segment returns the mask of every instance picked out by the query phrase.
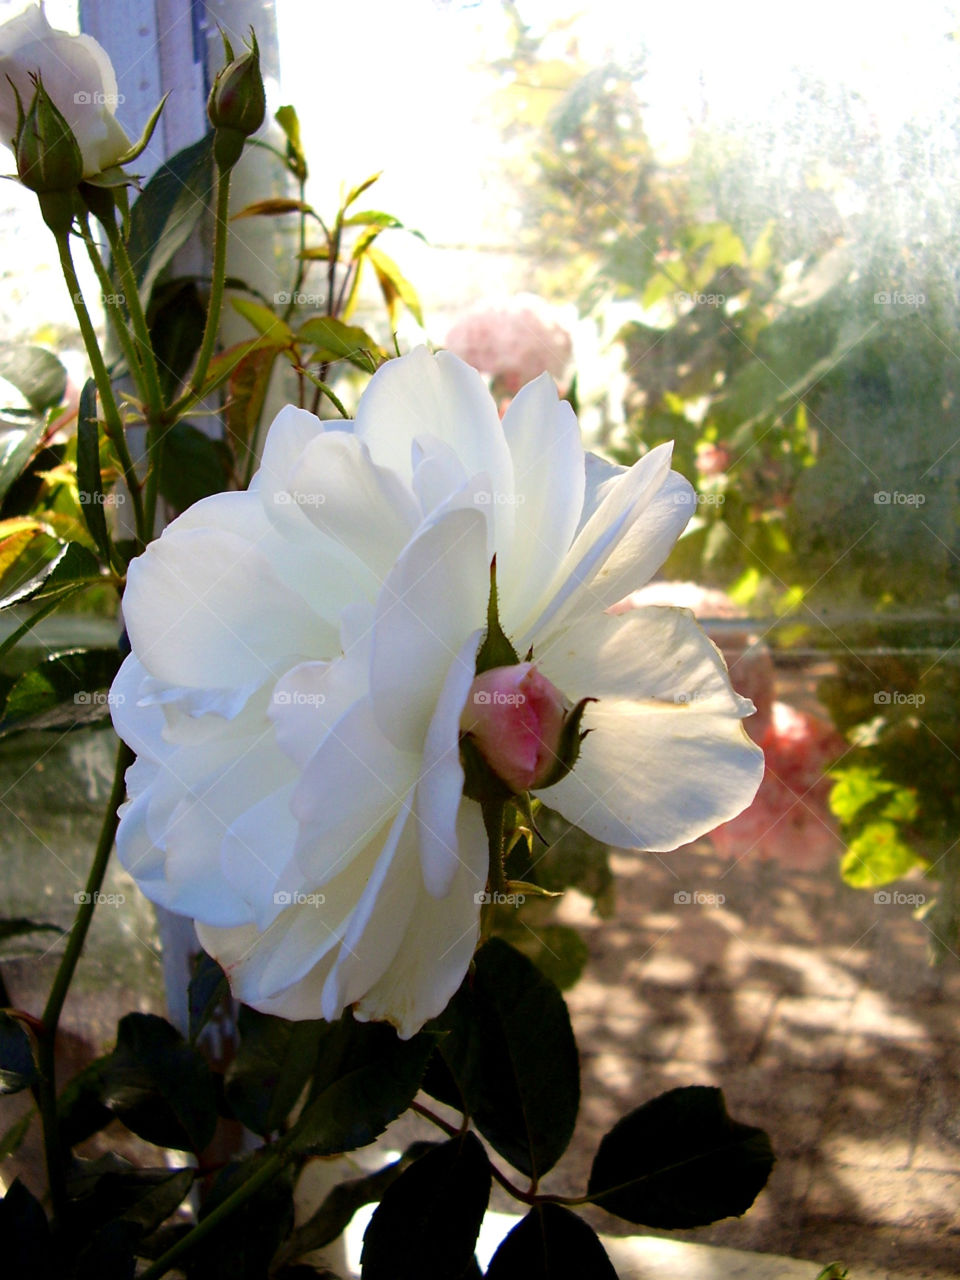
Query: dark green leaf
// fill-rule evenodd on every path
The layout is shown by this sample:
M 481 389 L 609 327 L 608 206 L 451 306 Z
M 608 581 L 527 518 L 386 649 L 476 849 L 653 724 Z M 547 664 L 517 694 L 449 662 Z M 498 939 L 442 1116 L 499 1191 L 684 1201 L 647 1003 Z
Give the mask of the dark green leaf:
M 189 1026 L 190 1044 L 195 1043 L 201 1032 L 219 1005 L 230 998 L 229 983 L 220 965 L 202 950 L 197 956 L 188 990 Z
M 84 384 L 79 401 L 77 439 L 77 485 L 83 516 L 88 529 L 105 562 L 109 565 L 111 558 L 111 545 L 104 512 L 101 468 L 99 446 L 99 425 L 97 419 L 97 400 L 96 385 L 92 377 Z
M 0 1203 L 0 1237 L 5 1275 L 13 1277 L 45 1277 L 54 1275 L 52 1239 L 48 1222 L 41 1205 L 20 1181 L 16 1178 Z
M 409 1166 L 385 1193 L 365 1232 L 361 1263 L 363 1280 L 450 1280 L 463 1275 L 473 1259 L 476 1241 L 488 1201 L 491 1183 L 490 1164 L 483 1146 L 475 1135 L 468 1132 L 429 1151 Z
M 420 1141 L 411 1145 L 399 1159 L 369 1175 L 341 1183 L 330 1191 L 314 1214 L 292 1233 L 282 1250 L 282 1259 L 294 1259 L 307 1253 L 324 1247 L 342 1234 L 356 1213 L 362 1206 L 379 1201 L 391 1185 L 410 1164 L 438 1144 Z
M 448 1033 L 439 1046 L 479 1130 L 516 1169 L 538 1179 L 563 1155 L 572 1134 L 579 1103 L 579 1061 L 568 1012 L 560 992 L 531 961 L 500 939 L 492 938 L 476 953 L 475 968 L 445 1012 L 431 1026 Z
M 137 277 L 142 304 L 146 308 L 154 284 L 160 272 L 191 235 L 209 202 L 213 187 L 212 145 L 214 134 L 210 132 L 197 142 L 179 152 L 159 168 L 146 185 L 130 210 L 130 234 L 127 249 Z
M 114 1113 L 102 1102 L 104 1066 L 111 1061 L 111 1055 L 106 1055 L 89 1064 L 70 1080 L 60 1093 L 57 1102 L 57 1110 L 61 1141 L 64 1148 L 70 1148 L 84 1141 L 93 1134 L 100 1131 L 113 1121 Z
M 323 1023 L 316 1021 L 292 1021 L 260 1013 L 246 1006 L 241 1006 L 238 1019 L 240 1042 L 238 1052 L 227 1074 L 225 1093 L 226 1100 L 234 1115 L 250 1130 L 265 1137 L 280 1129 L 301 1095 L 314 1067 Z
M 13 1094 L 28 1087 L 36 1080 L 36 1069 L 30 1037 L 20 1021 L 5 1011 L 0 1010 L 0 1094 Z
M 199 1152 L 211 1141 L 217 1119 L 217 1099 L 212 1076 L 204 1059 L 188 1045 L 168 1022 L 154 1015 L 134 1013 L 125 1016 L 118 1025 L 117 1047 L 103 1066 L 103 1101 L 134 1133 L 157 1145 Z
M 109 688 L 121 662 L 119 650 L 112 648 L 69 651 L 52 655 L 17 679 L 7 695 L 0 724 L 0 736 L 27 729 L 68 728 L 92 723 L 109 716 Z
M 281 1242 L 289 1233 L 293 1222 L 293 1183 L 297 1170 L 292 1162 L 280 1170 L 245 1202 L 243 1208 L 227 1220 L 225 1230 L 216 1232 L 185 1259 L 185 1271 L 190 1280 L 263 1280 L 268 1274 L 269 1265 Z M 270 1152 L 258 1151 L 249 1157 L 229 1166 L 218 1175 L 203 1204 L 200 1216 L 201 1221 L 260 1169 L 264 1159 L 270 1158 Z
M 626 1115 L 602 1139 L 592 1166 L 588 1189 L 589 1197 L 608 1211 L 635 1224 L 662 1229 L 681 1229 L 705 1225 L 726 1217 L 744 1214 L 768 1180 L 775 1159 L 768 1138 L 763 1130 L 734 1121 L 729 1117 L 721 1090 L 703 1085 L 670 1090 Z
M 28 402 L 35 413 L 40 414 L 60 404 L 66 388 L 67 372 L 60 360 L 52 353 L 41 347 L 26 345 L 6 346 L 0 347 L 0 377 L 13 384 Z
M 232 461 L 228 447 L 222 441 L 214 440 L 186 422 L 181 421 L 171 428 L 164 437 L 159 488 L 162 495 L 180 513 L 204 497 L 223 491 L 228 486 L 232 471 Z
M 616 1280 L 617 1274 L 594 1230 L 577 1215 L 564 1207 L 549 1202 L 534 1207 L 503 1241 L 492 1258 L 486 1274 L 488 1280 L 587 1280 Z
M 147 315 L 151 341 L 157 360 L 162 394 L 166 400 L 172 399 L 185 379 L 202 344 L 206 313 L 201 301 L 195 281 L 187 278 L 176 278 L 154 288 Z
M 524 923 L 524 913 L 508 906 L 493 908 L 493 933 L 503 938 L 532 961 L 543 974 L 561 990 L 568 990 L 580 979 L 589 955 L 589 949 L 585 940 L 573 927 L 565 925 L 536 923 L 535 927 Z
M 9 490 L 24 471 L 39 448 L 46 433 L 46 422 L 42 419 L 23 427 L 7 427 L 0 438 L 0 503 L 5 498 Z
M 191 1189 L 195 1174 L 190 1168 L 171 1172 L 163 1170 L 159 1179 L 155 1170 L 137 1171 L 129 1175 L 105 1174 L 97 1183 L 93 1197 L 97 1202 L 95 1207 L 87 1201 L 82 1202 L 82 1212 L 86 1225 L 83 1236 L 90 1241 L 80 1249 L 77 1260 L 77 1280 L 101 1280 L 134 1276 L 137 1246 L 142 1239 L 156 1229 L 177 1209 Z M 92 1233 L 89 1218 L 105 1207 L 118 1208 L 132 1199 L 132 1203 Z
M 301 1127 L 294 1149 L 304 1154 L 330 1155 L 352 1150 L 370 1143 L 412 1102 L 437 1039 L 424 1031 L 408 1041 L 400 1040 L 394 1028 L 382 1023 L 359 1023 L 348 1013 L 335 1024 L 325 1024 L 321 1032 L 316 1071 L 307 1105 L 299 1123 Z
M 81 543 L 71 542 L 63 545 L 58 554 L 36 575 L 7 594 L 0 602 L 1 609 L 30 600 L 45 600 L 71 592 L 78 586 L 98 581 L 101 577 L 99 564 L 95 556 Z

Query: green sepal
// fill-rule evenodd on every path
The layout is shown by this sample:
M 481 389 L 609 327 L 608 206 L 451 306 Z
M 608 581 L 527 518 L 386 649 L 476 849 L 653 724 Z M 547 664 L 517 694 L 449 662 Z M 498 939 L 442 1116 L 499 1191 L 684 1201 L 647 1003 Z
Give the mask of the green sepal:
M 556 753 L 554 766 L 546 778 L 537 785 L 538 791 L 555 785 L 570 773 L 578 759 L 583 740 L 591 730 L 581 730 L 580 726 L 587 704 L 598 701 L 595 697 L 585 697 L 580 700 L 568 714 L 561 729 L 560 742 Z
M 150 116 L 138 141 L 118 157 L 113 166 L 118 168 L 134 160 L 140 156 L 149 144 L 158 123 L 160 116 L 169 95 L 169 91 L 160 101 Z
M 519 658 L 515 649 L 501 628 L 498 612 L 498 596 L 496 580 L 496 556 L 493 556 L 490 568 L 490 588 L 487 615 L 487 629 L 476 659 L 476 675 L 494 668 L 519 664 Z

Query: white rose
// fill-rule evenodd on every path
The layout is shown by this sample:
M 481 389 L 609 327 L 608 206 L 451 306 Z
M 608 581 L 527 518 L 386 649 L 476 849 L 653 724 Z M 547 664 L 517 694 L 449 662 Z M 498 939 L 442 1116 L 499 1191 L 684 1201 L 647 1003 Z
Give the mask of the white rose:
M 186 511 L 130 566 L 124 609 L 132 650 L 116 679 L 111 704 L 117 732 L 136 751 L 118 835 L 119 858 L 152 900 L 195 919 L 202 944 L 224 965 L 237 997 L 260 1010 L 293 1018 L 336 1018 L 350 1005 L 361 1019 L 388 1019 L 407 1037 L 440 1011 L 461 983 L 476 944 L 489 852 L 479 804 L 465 796 L 459 737 L 476 718 L 464 708 L 513 685 L 502 670 L 475 684 L 475 659 L 485 628 L 491 558 L 496 553 L 501 624 L 519 654 L 571 704 L 589 695 L 582 752 L 572 772 L 537 794 L 570 821 L 611 845 L 669 851 L 741 812 L 759 786 L 764 761 L 740 723 L 754 708 L 732 690 L 722 659 L 686 610 L 652 607 L 612 615 L 607 609 L 654 575 L 696 506 L 690 484 L 669 470 L 670 446 L 661 446 L 627 471 L 584 455 L 575 416 L 545 374 L 519 391 L 502 421 L 480 375 L 454 356 L 421 349 L 383 365 L 363 393 L 355 423 L 326 422 L 290 406 L 274 420 L 251 489 L 212 496 Z
M 111 167 L 132 145 L 114 116 L 118 98 L 116 75 L 106 51 L 88 35 L 74 35 L 51 28 L 41 7 L 35 5 L 0 27 L 0 140 L 12 145 L 17 129 L 16 99 L 10 81 L 16 88 L 26 111 L 36 89 L 29 76 L 38 72 L 51 99 L 71 127 L 82 154 L 85 178 Z

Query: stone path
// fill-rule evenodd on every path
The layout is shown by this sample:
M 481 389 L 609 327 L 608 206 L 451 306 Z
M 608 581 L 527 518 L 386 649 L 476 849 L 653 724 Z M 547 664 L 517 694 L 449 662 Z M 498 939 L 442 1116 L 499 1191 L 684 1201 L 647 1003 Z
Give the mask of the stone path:
M 767 1129 L 779 1159 L 769 1186 L 746 1217 L 684 1234 L 680 1238 L 848 1264 L 855 1280 L 892 1276 L 943 1277 L 960 1275 L 960 963 L 931 970 L 925 957 L 926 930 L 907 905 L 875 903 L 873 894 L 847 889 L 833 872 L 800 872 L 744 860 L 732 867 L 712 854 L 687 850 L 667 856 L 614 854 L 618 901 L 612 921 L 591 919 L 587 901 L 567 897 L 561 915 L 588 935 L 591 957 L 585 977 L 568 996 L 583 1057 L 583 1109 L 571 1152 L 555 1175 L 556 1188 L 572 1194 L 581 1188 L 597 1140 L 619 1115 L 665 1089 L 684 1084 L 713 1084 L 724 1088 L 731 1115 Z M 682 890 L 725 896 L 723 906 L 676 904 L 674 894 Z M 617 1235 L 623 1226 L 597 1211 L 596 1226 Z

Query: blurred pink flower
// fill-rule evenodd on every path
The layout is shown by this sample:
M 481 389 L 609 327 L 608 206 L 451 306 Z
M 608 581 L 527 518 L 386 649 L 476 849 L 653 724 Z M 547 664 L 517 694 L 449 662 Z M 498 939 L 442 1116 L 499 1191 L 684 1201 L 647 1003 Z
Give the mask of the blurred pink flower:
M 823 773 L 846 750 L 846 743 L 828 722 L 780 702 L 773 703 L 769 725 L 760 742 L 765 754 L 764 777 L 754 802 L 739 817 L 716 828 L 709 837 L 720 854 L 736 857 L 750 855 L 764 860 L 773 859 L 797 869 L 817 869 L 827 864 L 844 849 L 828 801 L 832 783 Z
M 705 478 L 711 478 L 724 473 L 729 467 L 731 459 L 730 451 L 724 443 L 716 443 L 704 442 L 697 445 L 695 464 L 698 474 Z
M 534 295 L 522 294 L 500 304 L 489 303 L 477 308 L 466 315 L 451 328 L 444 346 L 474 368 L 495 380 L 494 391 L 509 396 L 515 395 L 523 385 L 547 371 L 563 390 L 568 380 L 572 349 L 571 335 L 558 321 L 550 305 Z
M 655 581 L 613 606 L 612 613 L 647 605 L 666 605 L 691 609 L 724 656 L 735 691 L 753 700 L 758 712 L 744 720 L 744 727 L 765 753 L 764 779 L 752 804 L 735 819 L 716 828 L 709 837 L 719 853 L 729 857 L 753 856 L 762 860 L 775 859 L 790 867 L 813 870 L 829 863 L 844 847 L 827 802 L 832 783 L 823 773 L 846 751 L 845 739 L 826 721 L 775 699 L 775 669 L 770 651 L 744 628 L 732 625 L 744 612 L 724 592 L 691 582 Z

